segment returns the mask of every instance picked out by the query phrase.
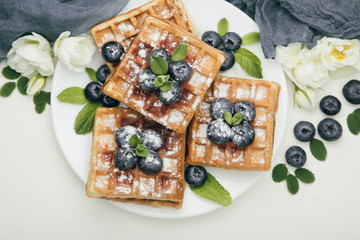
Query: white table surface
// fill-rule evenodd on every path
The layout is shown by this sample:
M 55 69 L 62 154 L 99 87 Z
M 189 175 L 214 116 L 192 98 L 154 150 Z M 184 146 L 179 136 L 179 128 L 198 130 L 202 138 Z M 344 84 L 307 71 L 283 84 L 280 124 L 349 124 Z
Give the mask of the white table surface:
M 319 101 L 323 95 L 332 94 L 338 97 L 342 103 L 342 111 L 334 117 L 343 125 L 343 136 L 337 142 L 325 142 L 328 152 L 328 158 L 323 162 L 318 161 L 311 155 L 308 144 L 297 141 L 292 133 L 293 127 L 299 120 L 309 120 L 315 125 L 326 116 L 318 108 L 311 112 L 300 109 L 292 105 L 293 85 L 288 81 L 289 98 L 288 117 L 285 134 L 279 150 L 275 156 L 273 164 L 285 162 L 285 150 L 292 145 L 302 146 L 309 157 L 305 167 L 315 172 L 316 182 L 308 185 L 300 183 L 300 192 L 293 196 L 287 191 L 285 182 L 275 184 L 271 178 L 271 171 L 264 173 L 258 182 L 248 191 L 229 206 L 201 216 L 191 218 L 172 220 L 153 219 L 136 215 L 117 208 L 103 200 L 88 198 L 85 194 L 85 186 L 70 168 L 59 147 L 54 134 L 51 118 L 51 111 L 48 105 L 42 114 L 36 114 L 31 97 L 21 95 L 15 90 L 9 98 L 0 98 L 0 187 L 1 191 L 0 218 L 0 239 L 113 239 L 117 238 L 128 239 L 282 239 L 360 239 L 359 225 L 360 221 L 360 193 L 359 189 L 360 175 L 360 135 L 355 136 L 350 133 L 346 124 L 346 116 L 360 105 L 352 105 L 345 100 L 341 92 L 342 87 L 349 79 L 360 78 L 360 72 L 343 79 L 331 80 L 317 95 Z M 46 84 L 46 91 L 51 88 L 51 78 Z M 7 81 L 0 75 L 0 87 Z M 0 70 L 5 65 L 1 63 Z

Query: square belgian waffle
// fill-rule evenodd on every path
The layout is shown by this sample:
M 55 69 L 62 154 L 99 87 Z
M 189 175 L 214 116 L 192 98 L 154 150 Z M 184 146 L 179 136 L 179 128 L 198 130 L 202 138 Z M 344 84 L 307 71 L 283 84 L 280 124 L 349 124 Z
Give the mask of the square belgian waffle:
M 230 169 L 263 171 L 270 170 L 272 154 L 275 123 L 275 115 L 277 110 L 280 85 L 276 83 L 262 80 L 255 80 L 243 79 L 232 77 L 226 77 L 218 75 L 205 97 L 191 122 L 189 130 L 187 163 L 193 165 L 200 165 Z M 209 123 L 213 121 L 210 111 L 210 103 L 217 98 L 225 98 L 234 103 L 241 100 L 252 102 L 255 107 L 256 113 L 256 117 L 250 124 L 254 127 L 255 133 L 255 139 L 253 143 L 245 148 L 241 148 L 237 146 L 230 141 L 225 144 L 216 144 L 210 141 L 207 136 L 207 128 Z
M 117 16 L 93 27 L 90 30 L 95 42 L 100 50 L 105 43 L 111 41 L 118 41 L 127 51 L 132 41 L 139 32 L 142 27 L 145 20 L 149 15 L 170 21 L 190 32 L 196 35 L 196 30 L 181 0 L 153 0 L 146 4 L 128 12 Z M 106 62 L 112 72 L 116 69 L 117 64 Z
M 153 17 L 148 17 L 145 22 L 143 28 L 134 40 L 116 71 L 109 76 L 106 83 L 103 86 L 103 93 L 124 103 L 128 106 L 168 128 L 176 132 L 184 133 L 197 108 L 226 58 L 222 52 L 210 46 L 188 33 L 172 24 Z M 138 85 L 138 77 L 140 72 L 149 67 L 148 58 L 153 49 L 161 48 L 168 50 L 172 55 L 178 45 L 183 40 L 187 40 L 188 44 L 188 51 L 185 60 L 191 66 L 192 74 L 186 82 L 181 83 L 182 95 L 181 99 L 176 103 L 168 105 L 161 102 L 158 98 L 156 92 L 141 89 Z
M 87 195 L 90 197 L 105 198 L 109 200 L 116 201 L 133 203 L 159 207 L 166 206 L 164 207 L 180 208 L 182 204 L 185 187 L 184 175 L 185 141 L 185 134 L 181 134 L 173 132 L 150 120 L 129 108 L 97 108 L 93 131 L 93 143 L 87 185 Z M 131 125 L 141 130 L 152 129 L 157 131 L 163 135 L 163 145 L 158 152 L 163 161 L 163 167 L 159 173 L 152 175 L 147 174 L 140 170 L 138 166 L 131 170 L 125 171 L 121 171 L 115 167 L 114 160 L 114 155 L 119 148 L 115 140 L 115 134 L 118 129 L 127 125 Z

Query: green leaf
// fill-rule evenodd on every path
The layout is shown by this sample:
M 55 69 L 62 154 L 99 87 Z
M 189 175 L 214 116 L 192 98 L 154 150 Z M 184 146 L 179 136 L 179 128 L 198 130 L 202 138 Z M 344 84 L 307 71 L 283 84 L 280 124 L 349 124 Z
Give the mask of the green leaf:
M 17 82 L 17 88 L 20 93 L 20 94 L 24 95 L 28 95 L 26 93 L 27 85 L 29 81 L 29 79 L 25 77 L 20 77 Z
M 136 148 L 135 151 L 136 155 L 140 157 L 148 157 L 148 150 L 144 149 L 145 150 L 140 150 Z
M 84 104 L 88 102 L 87 98 L 86 98 L 84 93 L 84 89 L 80 87 L 71 87 L 62 91 L 57 97 L 57 99 L 61 102 L 65 103 L 76 104 L 80 105 Z
M 6 78 L 10 80 L 14 80 L 20 77 L 20 73 L 19 73 L 12 69 L 9 66 L 5 67 L 2 71 L 2 75 Z
M 146 149 L 145 145 L 141 144 L 138 144 L 137 147 L 138 150 L 142 151 Z
M 229 206 L 232 202 L 231 196 L 227 190 L 209 173 L 207 173 L 207 179 L 203 186 L 197 187 L 190 187 L 193 192 L 202 197 L 217 203 L 224 206 Z
M 82 109 L 78 114 L 75 120 L 75 122 L 74 129 L 77 134 L 83 135 L 91 132 L 92 131 L 95 117 L 96 109 L 103 105 L 99 102 L 88 102 Z
M 235 114 L 232 119 L 232 125 L 230 126 L 235 126 L 240 124 L 243 118 L 243 117 L 241 113 L 235 113 Z
M 229 112 L 224 112 L 223 114 L 226 122 L 231 126 L 232 124 L 232 114 Z
M 360 117 L 360 108 L 359 108 L 353 111 L 355 112 L 353 112 L 359 119 Z
M 173 82 L 169 81 L 166 81 L 163 85 L 158 88 L 163 92 L 167 92 L 171 90 L 173 86 Z
M 172 56 L 172 62 L 178 61 L 182 61 L 186 57 L 188 50 L 188 42 L 185 40 L 184 40 L 180 42 L 178 46 L 174 52 Z
M 258 32 L 251 32 L 247 34 L 242 37 L 242 45 L 250 45 L 256 43 L 260 41 L 260 36 Z
M 164 85 L 164 83 L 170 79 L 170 75 L 160 75 L 156 77 L 154 86 L 156 87 L 160 87 L 160 86 Z
M 50 92 L 40 91 L 38 94 L 34 95 L 33 100 L 33 101 L 35 105 L 35 110 L 38 114 L 42 113 L 45 109 L 45 107 L 47 103 L 50 104 L 50 99 L 51 95 Z
M 297 168 L 295 171 L 295 175 L 298 179 L 304 183 L 305 183 L 309 184 L 314 182 L 315 181 L 315 177 L 313 173 L 309 170 L 304 168 Z
M 5 97 L 6 97 L 10 96 L 14 89 L 15 89 L 16 85 L 14 82 L 10 82 L 6 83 L 1 87 L 0 92 L 0 96 Z
M 348 115 L 347 120 L 347 124 L 349 129 L 352 134 L 356 135 L 360 133 L 360 119 L 356 113 L 352 113 Z
M 168 64 L 165 59 L 161 58 L 162 57 L 157 57 L 153 55 L 152 56 L 150 59 L 150 65 L 152 72 L 158 75 L 163 75 L 167 74 L 168 68 Z
M 91 80 L 95 82 L 98 82 L 96 74 L 96 71 L 94 69 L 87 67 L 85 68 L 86 72 Z
M 223 35 L 225 35 L 228 31 L 228 27 L 229 23 L 227 19 L 226 18 L 222 18 L 218 23 L 218 32 L 221 37 L 223 37 Z
M 248 50 L 243 48 L 239 48 L 234 54 L 236 62 L 244 69 L 246 73 L 253 77 L 258 78 L 263 78 L 262 71 L 261 63 L 259 58 L 254 54 Z
M 131 146 L 131 147 L 136 148 L 141 142 L 142 141 L 137 134 L 134 134 L 130 137 L 129 142 Z
M 299 188 L 299 183 L 297 179 L 294 175 L 290 174 L 288 175 L 287 175 L 286 179 L 288 191 L 292 194 L 296 194 L 298 192 Z
M 310 150 L 312 154 L 317 160 L 324 161 L 326 159 L 327 155 L 327 151 L 325 146 L 323 142 L 322 141 L 315 138 L 314 139 L 310 141 Z
M 272 177 L 273 181 L 277 183 L 283 181 L 287 178 L 288 172 L 288 170 L 285 164 L 277 164 L 273 169 L 272 173 Z

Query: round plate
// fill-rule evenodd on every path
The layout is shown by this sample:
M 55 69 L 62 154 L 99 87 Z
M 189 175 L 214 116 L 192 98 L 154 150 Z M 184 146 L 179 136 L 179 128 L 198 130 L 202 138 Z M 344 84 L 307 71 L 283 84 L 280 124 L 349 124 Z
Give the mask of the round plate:
M 85 72 L 79 73 L 75 73 L 70 71 L 62 64 L 58 62 L 53 79 L 51 99 L 52 107 L 52 116 L 55 133 L 61 149 L 71 167 L 80 178 L 85 183 L 87 179 L 92 142 L 92 138 L 91 134 L 84 135 L 77 135 L 74 130 L 74 122 L 77 115 L 83 106 L 62 103 L 57 100 L 57 95 L 66 88 L 75 86 L 84 87 L 90 80 Z M 225 1 L 221 0 L 206 0 L 206 7 L 203 0 L 183 0 L 184 3 L 200 35 L 208 30 L 212 30 L 217 31 L 217 24 L 219 20 L 225 17 L 229 20 L 229 31 L 236 32 L 242 36 L 250 32 L 259 31 L 257 26 L 248 16 L 238 9 Z M 145 206 L 121 203 L 111 203 L 120 208 L 141 215 L 159 218 L 181 218 L 199 215 L 212 211 L 220 207 L 219 205 L 195 195 L 187 186 L 185 193 L 183 207 L 179 210 L 163 208 L 153 208 Z M 281 88 L 278 111 L 276 118 L 275 143 L 273 153 L 276 154 L 284 131 L 287 112 L 287 91 L 285 78 L 282 69 L 272 60 L 268 60 L 263 57 L 260 43 L 244 46 L 253 52 L 261 59 L 264 79 L 277 82 L 281 85 Z M 206 168 L 230 193 L 234 201 L 237 198 L 252 186 L 261 176 L 261 172 L 253 172 L 233 171 L 211 168 Z M 233 68 L 221 74 L 229 76 L 248 78 L 250 77 L 242 70 L 237 63 Z M 88 67 L 96 69 L 104 63 L 101 56 L 97 51 Z M 147 2 L 147 0 L 132 0 L 122 12 L 126 12 Z

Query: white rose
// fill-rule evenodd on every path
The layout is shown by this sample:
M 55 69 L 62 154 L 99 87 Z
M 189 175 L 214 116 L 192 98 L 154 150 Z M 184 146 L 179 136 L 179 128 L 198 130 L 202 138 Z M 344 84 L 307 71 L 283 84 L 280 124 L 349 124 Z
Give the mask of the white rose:
M 67 66 L 68 69 L 75 72 L 80 72 L 84 71 L 86 66 L 90 63 L 92 57 L 95 52 L 96 48 L 92 40 L 89 36 L 84 35 L 80 35 L 76 37 L 69 37 L 71 32 L 67 31 L 61 34 L 56 41 L 54 45 L 54 50 L 55 56 L 57 56 L 62 63 Z
M 297 89 L 295 93 L 294 100 L 297 105 L 301 108 L 309 110 L 313 110 L 316 106 L 316 100 L 315 93 L 311 88 L 307 88 L 306 91 L 300 90 L 302 89 Z
M 291 43 L 286 46 L 286 47 L 280 45 L 276 47 L 276 55 L 275 59 L 283 68 L 290 69 L 294 68 L 297 64 L 297 56 L 300 51 L 302 48 L 302 44 L 300 43 Z
M 51 76 L 54 72 L 54 64 L 53 60 L 51 56 L 51 50 L 49 42 L 42 36 L 34 32 L 33 31 L 32 35 L 27 35 L 19 38 L 12 43 L 12 47 L 7 55 L 7 63 L 11 68 L 20 73 L 24 76 L 29 78 L 34 75 L 38 73 L 44 76 Z

